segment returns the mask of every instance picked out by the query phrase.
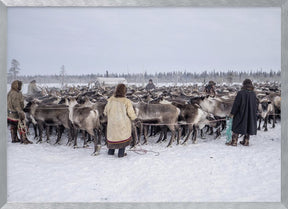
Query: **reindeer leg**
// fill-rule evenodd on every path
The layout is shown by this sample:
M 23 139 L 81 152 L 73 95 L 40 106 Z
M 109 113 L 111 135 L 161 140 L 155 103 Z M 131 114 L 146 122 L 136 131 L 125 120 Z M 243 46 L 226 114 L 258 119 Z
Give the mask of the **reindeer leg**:
M 60 126 L 58 126 L 56 127 L 57 133 L 57 138 L 55 143 L 53 144 L 55 145 L 59 143 L 61 136 L 61 132 L 60 128 L 61 130 Z
M 131 148 L 135 147 L 137 138 L 138 138 L 137 131 L 137 129 L 135 125 L 133 123 L 132 125 L 132 140 L 130 144 L 130 148 Z
M 192 143 L 195 144 L 197 143 L 197 129 L 195 125 L 193 127 L 193 132 Z
M 167 138 L 167 130 L 168 132 L 167 126 L 165 126 L 163 127 L 164 137 L 162 141 L 165 141 Z
M 268 131 L 267 127 L 268 115 L 265 117 L 264 127 L 264 131 Z
M 177 128 L 177 145 L 179 145 L 180 144 L 180 140 L 181 136 L 182 128 L 181 126 L 177 126 L 176 130 Z
M 141 144 L 144 144 L 142 145 L 147 144 L 147 140 L 148 130 L 149 126 L 144 126 L 144 131 L 143 129 L 144 137 L 144 142 Z
M 182 144 L 182 145 L 186 144 L 186 143 L 191 135 L 192 133 L 193 125 L 188 125 L 188 133 L 183 143 Z
M 221 133 L 220 128 L 221 127 L 217 128 L 216 133 L 215 139 L 219 138 L 220 135 L 221 137 Z
M 161 142 L 163 138 L 164 133 L 162 129 L 161 131 L 158 139 L 156 142 L 157 143 Z
M 49 143 L 50 139 L 50 126 L 46 126 L 46 142 Z
M 153 126 L 150 126 L 150 133 L 149 137 L 153 136 L 154 135 L 154 131 Z
M 107 145 L 107 126 L 105 125 L 103 129 L 104 141 L 104 145 Z
M 139 133 L 139 134 L 136 144 L 139 144 L 141 141 L 141 137 L 143 133 L 144 126 L 141 122 Z
M 174 125 L 173 127 L 169 127 L 169 128 L 171 131 L 171 138 L 168 145 L 167 146 L 167 147 L 171 147 L 173 142 L 175 138 L 175 130 Z
M 207 134 L 209 132 L 210 128 L 210 126 L 206 125 L 205 124 L 206 130 L 205 134 L 206 133 Z
M 83 148 L 86 148 L 90 146 L 87 144 L 87 137 L 85 136 L 83 140 L 84 140 L 83 144 Z M 89 134 L 87 135 L 91 137 L 91 135 Z
M 34 133 L 34 138 L 35 140 L 38 136 L 37 131 L 37 125 L 33 124 L 31 125 L 33 125 Z
M 210 131 L 208 135 L 213 135 L 213 127 L 209 127 Z
M 43 128 L 44 130 L 43 123 L 41 122 L 38 123 L 39 133 L 39 140 L 35 143 L 42 143 L 42 142 Z
M 261 116 L 259 119 L 259 124 L 257 129 L 260 130 L 261 130 Z
M 88 134 L 87 139 L 87 143 L 94 141 L 92 140 L 93 136 L 92 138 L 90 134 Z
M 89 133 L 91 131 L 88 131 L 88 133 L 85 131 L 83 131 L 81 132 L 85 134 L 82 134 L 83 144 L 83 148 L 86 148 L 90 146 L 87 144 L 87 134 L 89 138 L 89 135 L 91 137 L 92 135 L 92 137 L 94 136 Z M 92 133 L 94 134 L 93 130 Z
M 183 136 L 183 138 L 186 134 L 187 130 L 187 126 L 186 125 L 182 125 L 182 129 L 181 136 Z
M 201 139 L 205 139 L 204 132 L 203 128 L 204 129 L 203 127 L 200 131 L 200 135 Z
M 155 126 L 150 126 L 152 130 L 153 128 L 153 136 L 156 136 L 157 132 L 158 134 L 159 128 L 160 127 Z
M 76 127 L 74 130 L 74 143 L 73 148 L 75 148 L 73 149 L 78 148 L 77 142 L 78 134 L 79 131 Z M 73 139 L 72 138 L 72 140 L 73 140 Z M 72 141 L 71 140 L 71 142 L 72 142 Z
M 49 136 L 53 134 L 53 126 L 49 126 L 49 130 L 48 128 L 49 132 Z
M 276 118 L 275 111 L 273 114 L 273 121 L 272 128 L 275 128 Z
M 100 138 L 96 137 L 100 135 L 96 133 L 100 130 L 95 129 L 93 130 L 94 132 L 94 137 L 93 135 L 94 141 L 94 152 L 91 154 L 94 156 L 96 156 L 100 154 L 101 146 L 99 139 Z
M 97 129 L 98 139 L 97 143 L 100 145 L 101 145 L 101 129 L 99 129 L 98 131 Z
M 57 126 L 57 139 L 55 143 L 54 144 L 54 145 L 59 144 L 60 146 L 60 143 L 59 143 L 61 139 L 62 133 L 63 135 L 64 129 L 66 127 L 64 127 L 60 125 L 61 126 Z M 69 139 L 69 136 L 68 137 Z

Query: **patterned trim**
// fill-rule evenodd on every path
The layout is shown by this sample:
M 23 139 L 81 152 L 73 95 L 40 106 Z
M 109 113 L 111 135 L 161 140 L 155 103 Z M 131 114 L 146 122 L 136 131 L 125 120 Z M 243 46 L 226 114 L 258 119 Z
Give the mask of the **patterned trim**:
M 7 120 L 14 122 L 19 122 L 19 119 L 18 119 L 7 117 Z
M 131 135 L 128 139 L 120 141 L 110 143 L 112 142 L 107 140 L 107 145 L 108 149 L 117 149 L 124 148 L 130 144 L 132 138 Z
M 109 141 L 107 138 L 107 142 L 111 144 L 119 144 L 127 142 L 131 140 L 131 135 L 129 138 L 121 141 Z

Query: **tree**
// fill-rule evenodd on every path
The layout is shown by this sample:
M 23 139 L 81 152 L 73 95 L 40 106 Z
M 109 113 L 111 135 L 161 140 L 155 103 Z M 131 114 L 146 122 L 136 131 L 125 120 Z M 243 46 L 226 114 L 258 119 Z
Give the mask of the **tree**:
M 230 82 L 230 85 L 233 81 L 233 72 L 232 71 L 228 71 L 227 76 L 227 80 L 229 84 Z
M 18 74 L 20 70 L 19 65 L 20 67 L 20 63 L 15 59 L 14 58 L 11 62 L 11 69 L 10 67 L 9 72 L 12 76 L 14 81 L 15 79 L 16 81 L 17 75 Z
M 64 85 L 64 80 L 66 72 L 65 70 L 65 66 L 63 64 L 60 71 L 61 83 L 62 88 Z

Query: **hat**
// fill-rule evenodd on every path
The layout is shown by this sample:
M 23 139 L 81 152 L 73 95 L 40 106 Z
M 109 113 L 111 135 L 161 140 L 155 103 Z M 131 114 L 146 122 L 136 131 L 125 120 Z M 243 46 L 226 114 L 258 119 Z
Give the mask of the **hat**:
M 213 81 L 209 81 L 208 84 L 212 85 L 216 85 L 217 84 Z
M 252 85 L 252 81 L 249 79 L 245 79 L 243 82 L 243 86 L 250 85 Z

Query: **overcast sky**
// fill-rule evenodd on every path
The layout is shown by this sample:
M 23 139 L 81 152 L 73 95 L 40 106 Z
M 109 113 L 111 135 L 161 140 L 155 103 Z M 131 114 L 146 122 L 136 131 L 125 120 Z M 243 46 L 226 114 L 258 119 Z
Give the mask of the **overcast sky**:
M 8 8 L 8 69 L 13 58 L 20 61 L 21 75 L 50 74 L 59 74 L 63 64 L 67 74 L 81 74 L 113 72 L 125 73 L 142 72 L 153 73 L 158 72 L 179 71 L 196 72 L 218 70 L 224 71 L 231 70 L 247 71 L 261 69 L 265 71 L 280 70 L 281 64 L 281 12 L 280 8 L 150 8 Z

